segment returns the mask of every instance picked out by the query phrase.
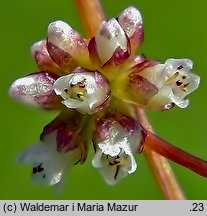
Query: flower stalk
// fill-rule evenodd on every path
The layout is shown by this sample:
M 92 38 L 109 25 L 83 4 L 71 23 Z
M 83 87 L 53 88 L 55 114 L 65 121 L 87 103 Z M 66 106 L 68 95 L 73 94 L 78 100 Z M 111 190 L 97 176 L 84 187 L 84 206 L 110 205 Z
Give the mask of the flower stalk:
M 160 144 L 160 142 L 154 143 L 153 140 L 147 140 L 144 145 L 145 145 L 144 154 L 153 173 L 158 183 L 158 184 L 166 199 L 177 200 L 181 200 L 185 199 L 185 197 L 179 184 L 177 181 L 172 169 L 167 159 L 161 155 L 160 156 L 161 151 L 156 153 L 152 147 Z M 154 132 L 152 127 L 147 118 L 145 113 L 143 109 L 139 108 L 137 108 L 137 115 L 141 124 L 150 132 L 152 133 Z
M 150 144 L 145 147 L 144 153 L 154 174 L 161 189 L 166 199 L 186 199 L 181 189 L 167 160 L 167 159 L 153 151 L 150 146 L 151 142 L 148 143 Z M 93 37 L 96 33 L 99 26 L 104 17 L 102 9 L 98 0 L 86 1 L 88 0 L 75 0 L 77 8 L 80 15 L 81 20 L 84 27 L 85 31 L 89 37 Z M 150 125 L 146 116 L 143 110 L 137 107 L 137 115 L 139 119 L 142 126 L 149 131 L 153 132 L 151 125 Z M 91 17 L 91 11 L 94 14 Z
M 100 3 L 99 0 L 89 0 L 91 1 L 85 0 L 77 0 L 75 1 L 77 9 L 80 19 L 85 31 L 87 37 L 89 37 L 89 38 L 95 35 L 100 24 L 104 19 L 104 14 Z

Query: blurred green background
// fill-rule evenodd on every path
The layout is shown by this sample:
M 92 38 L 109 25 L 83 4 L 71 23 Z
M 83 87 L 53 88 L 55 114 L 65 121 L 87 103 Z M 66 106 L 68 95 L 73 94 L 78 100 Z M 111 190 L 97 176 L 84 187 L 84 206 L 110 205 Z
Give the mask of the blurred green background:
M 33 43 L 46 37 L 46 30 L 49 23 L 57 19 L 64 20 L 79 31 L 83 33 L 73 0 L 64 0 L 54 1 L 44 0 L 32 0 L 28 1 L 2 1 L 0 14 L 1 26 L 1 81 L 0 85 L 1 99 L 1 118 L 0 131 L 1 135 L 0 178 L 1 187 L 0 194 L 0 199 L 163 199 L 143 155 L 137 157 L 138 169 L 136 173 L 123 180 L 115 186 L 107 186 L 99 174 L 91 165 L 92 154 L 90 153 L 85 165 L 74 167 L 65 182 L 64 189 L 57 195 L 52 187 L 40 186 L 33 185 L 30 180 L 31 167 L 16 163 L 16 156 L 31 143 L 36 142 L 43 127 L 55 117 L 56 113 L 33 109 L 18 103 L 10 99 L 7 92 L 10 84 L 17 78 L 23 76 L 36 70 L 36 66 L 30 55 L 30 47 Z M 153 1 L 145 0 L 124 0 L 120 1 L 110 0 L 104 0 L 102 2 L 107 18 L 116 16 L 125 8 L 132 4 L 140 9 L 144 20 L 145 38 L 141 51 L 149 57 L 163 61 L 170 57 L 179 58 L 191 58 L 194 62 L 194 69 L 201 77 L 201 84 L 199 89 L 190 96 L 190 106 L 184 110 L 175 108 L 167 112 L 148 112 L 149 117 L 158 135 L 166 139 L 170 142 L 200 157 L 207 159 L 206 125 L 207 119 L 206 111 L 207 77 L 206 56 L 207 46 L 206 42 L 207 36 L 206 22 L 207 18 L 207 6 L 205 2 L 200 0 L 195 1 L 181 0 L 170 1 L 162 0 Z M 180 166 L 172 163 L 173 168 L 182 188 L 188 199 L 207 199 L 207 180 Z

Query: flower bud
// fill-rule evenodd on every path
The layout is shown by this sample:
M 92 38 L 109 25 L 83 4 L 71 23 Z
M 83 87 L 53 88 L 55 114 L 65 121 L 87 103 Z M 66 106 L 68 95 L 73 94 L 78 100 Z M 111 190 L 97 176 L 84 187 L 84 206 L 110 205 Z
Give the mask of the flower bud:
M 37 72 L 39 73 L 34 73 L 29 75 L 25 77 L 20 78 L 13 82 L 13 83 L 10 88 L 9 92 L 10 96 L 11 96 L 17 100 L 33 106 L 39 107 L 47 109 L 56 109 L 61 107 L 60 99 L 57 96 L 53 90 L 53 85 L 55 81 L 59 76 L 58 75 L 51 72 Z
M 110 19 L 112 20 L 102 22 L 98 33 L 95 37 L 96 47 L 97 53 L 103 65 L 111 59 L 115 62 L 119 62 L 124 60 L 129 57 L 128 46 L 127 38 L 126 37 L 125 33 L 121 27 L 116 19 Z
M 46 40 L 42 40 L 34 44 L 33 45 L 31 48 L 31 52 L 32 56 L 36 62 L 40 70 L 45 71 L 47 71 L 57 73 L 59 74 L 60 72 L 60 68 L 58 66 L 51 58 L 46 47 Z
M 129 39 L 130 44 L 131 48 L 131 51 L 134 53 L 136 50 L 141 44 L 143 40 L 143 34 L 144 36 L 143 30 L 143 26 L 142 17 L 139 11 L 135 8 L 131 6 L 131 7 L 128 8 L 124 10 L 118 18 L 118 21 L 120 25 L 125 32 Z
M 55 119 L 44 127 L 43 131 L 40 136 L 40 139 L 43 140 L 51 133 L 55 131 L 56 131 L 56 137 L 57 151 L 62 152 L 67 152 L 73 150 L 81 145 L 82 141 L 86 139 L 88 137 L 84 137 L 84 136 L 81 132 L 83 128 L 84 122 L 84 116 L 79 113 L 75 111 L 62 111 Z
M 87 45 L 84 39 L 74 30 L 66 23 L 62 21 L 58 20 L 59 21 L 52 22 L 48 27 L 48 41 L 49 45 L 50 43 L 54 45 L 54 47 L 56 47 L 69 54 L 79 65 L 80 66 L 86 66 L 85 64 L 88 60 L 88 52 Z

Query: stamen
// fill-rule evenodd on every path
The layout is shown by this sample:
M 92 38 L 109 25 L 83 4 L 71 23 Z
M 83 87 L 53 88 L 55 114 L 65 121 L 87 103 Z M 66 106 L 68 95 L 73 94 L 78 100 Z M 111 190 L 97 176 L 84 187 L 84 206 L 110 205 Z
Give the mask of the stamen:
M 114 157 L 109 156 L 111 155 L 106 155 L 106 156 L 109 161 L 109 165 L 112 166 L 119 164 L 120 164 L 120 159 L 119 155 L 118 155 Z
M 187 76 L 184 75 L 180 78 L 184 79 L 187 79 Z
M 42 164 L 40 164 L 37 168 L 38 173 L 42 172 L 44 169 L 42 166 Z
M 38 172 L 37 167 L 33 167 L 32 173 L 35 174 Z
M 172 76 L 166 80 L 165 84 L 167 84 L 165 85 L 171 84 L 176 80 L 179 75 L 179 72 L 175 72 L 177 73 L 173 74 L 173 76 Z
M 116 171 L 114 177 L 115 181 L 116 180 L 120 169 L 120 166 L 118 164 L 116 167 Z
M 35 167 L 33 167 L 32 174 L 34 174 L 42 172 L 44 169 L 42 166 L 42 164 L 39 165 Z
M 64 92 L 67 94 L 69 90 L 68 89 L 64 89 Z
M 176 85 L 179 86 L 183 84 L 182 82 L 178 80 L 177 82 L 176 80 Z
M 189 89 L 187 88 L 189 84 L 189 83 L 188 83 L 184 84 L 184 85 L 180 87 L 182 91 L 186 91 L 185 92 Z
M 183 69 L 183 67 L 184 66 L 180 65 L 176 68 L 179 70 Z

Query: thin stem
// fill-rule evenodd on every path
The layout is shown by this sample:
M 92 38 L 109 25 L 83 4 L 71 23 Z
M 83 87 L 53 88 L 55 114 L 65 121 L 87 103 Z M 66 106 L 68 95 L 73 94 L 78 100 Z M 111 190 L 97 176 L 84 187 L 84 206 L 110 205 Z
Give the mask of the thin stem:
M 155 135 L 149 132 L 146 138 L 145 139 L 144 147 L 146 148 L 147 147 L 151 149 L 157 153 L 187 168 L 200 175 L 204 177 L 207 177 L 207 161 L 206 161 L 195 156 L 169 143 Z
M 145 151 L 145 155 L 155 175 L 161 189 L 163 193 L 167 199 L 185 199 L 185 198 L 175 178 L 172 170 L 166 159 L 158 154 L 151 150 L 149 146 L 146 146 Z M 93 37 L 96 33 L 99 25 L 102 20 L 103 20 L 104 16 L 100 3 L 98 0 L 78 0 L 74 1 L 76 2 L 77 9 L 80 15 L 81 20 L 88 37 Z M 151 127 L 146 117 L 144 111 L 138 108 L 137 113 L 137 114 L 143 126 L 150 131 L 153 132 Z
M 75 0 L 76 6 L 83 26 L 86 33 L 89 38 L 94 36 L 95 35 L 100 23 L 104 18 L 104 14 L 101 6 L 99 0 Z
M 164 157 L 152 150 L 152 145 L 156 145 L 156 143 L 153 143 L 148 139 L 144 147 L 144 152 L 145 156 L 160 187 L 166 199 L 175 199 L 173 200 L 185 199 L 185 197 L 179 185 L 171 168 L 170 165 L 165 157 Z M 141 124 L 146 130 L 152 132 L 150 133 L 154 133 L 152 127 L 147 118 L 143 109 L 137 108 L 137 113 L 139 120 Z

